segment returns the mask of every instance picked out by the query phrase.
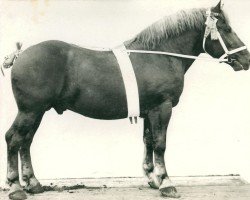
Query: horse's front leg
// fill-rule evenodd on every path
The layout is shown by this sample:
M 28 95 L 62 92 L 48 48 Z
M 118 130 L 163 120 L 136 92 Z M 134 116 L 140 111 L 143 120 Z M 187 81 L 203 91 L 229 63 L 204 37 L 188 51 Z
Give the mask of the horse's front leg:
M 158 188 L 163 196 L 175 198 L 179 198 L 180 196 L 177 192 L 176 188 L 174 187 L 169 178 L 166 170 L 164 158 L 164 155 L 166 147 L 166 133 L 172 111 L 172 103 L 168 101 L 149 111 L 148 116 L 151 131 L 152 131 L 153 140 L 154 162 L 154 169 L 152 174 L 151 172 L 151 177 L 150 177 L 153 181 L 154 186 Z
M 144 122 L 144 133 L 143 137 L 144 145 L 144 153 L 143 164 L 143 168 L 144 172 L 148 179 L 148 183 L 151 187 L 156 189 L 158 187 L 154 185 L 154 181 L 152 179 L 152 174 L 154 169 L 153 158 L 153 137 L 150 125 L 150 121 L 149 121 L 148 117 L 145 117 Z

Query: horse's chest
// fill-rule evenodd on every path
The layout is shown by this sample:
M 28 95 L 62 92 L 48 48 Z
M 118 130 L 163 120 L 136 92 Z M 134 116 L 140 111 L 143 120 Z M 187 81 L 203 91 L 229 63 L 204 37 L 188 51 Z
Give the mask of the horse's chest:
M 174 74 L 170 75 L 172 76 L 166 77 L 166 81 L 159 85 L 158 90 L 158 91 L 160 94 L 161 92 L 165 99 L 168 98 L 170 98 L 174 100 L 179 99 L 180 96 L 183 90 L 184 80 L 183 76 L 179 75 L 172 75 Z
M 145 106 L 148 107 L 154 106 L 168 100 L 169 101 L 170 101 L 175 105 L 176 105 L 183 90 L 184 77 L 184 73 L 179 69 L 174 68 L 176 69 L 163 70 L 165 71 L 159 70 L 152 70 L 151 72 L 150 68 L 145 74 L 144 72 L 144 76 L 139 83 L 140 91 L 142 93 L 141 98 L 142 96 L 142 102 L 145 102 Z

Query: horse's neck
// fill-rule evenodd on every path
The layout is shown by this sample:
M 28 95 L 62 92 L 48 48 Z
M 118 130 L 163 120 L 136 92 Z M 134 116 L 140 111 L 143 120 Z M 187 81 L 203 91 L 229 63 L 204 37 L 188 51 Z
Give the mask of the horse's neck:
M 194 30 L 186 32 L 175 38 L 167 40 L 165 44 L 161 44 L 163 51 L 170 52 L 178 53 L 186 55 L 190 55 L 197 56 L 201 53 L 203 52 L 202 42 L 203 38 L 203 34 L 201 32 Z M 194 61 L 193 59 L 184 59 L 183 62 L 183 66 L 185 71 L 187 71 Z
M 157 45 L 153 47 L 149 47 L 141 43 L 133 42 L 127 42 L 128 45 L 126 45 L 128 48 L 133 49 L 147 50 L 156 51 L 168 52 L 181 54 L 188 55 L 198 56 L 201 53 L 203 53 L 202 42 L 203 37 L 203 33 L 196 30 L 191 30 L 184 32 L 180 35 L 173 38 L 170 38 L 163 40 Z M 193 59 L 183 59 L 183 65 L 184 71 L 187 71 L 194 61 Z

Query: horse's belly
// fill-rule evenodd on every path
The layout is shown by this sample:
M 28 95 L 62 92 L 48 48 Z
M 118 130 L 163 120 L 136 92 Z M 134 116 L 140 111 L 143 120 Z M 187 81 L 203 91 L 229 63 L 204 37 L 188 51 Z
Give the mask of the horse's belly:
M 127 106 L 126 99 L 118 97 L 114 95 L 106 96 L 106 97 L 100 94 L 92 95 L 81 94 L 73 105 L 69 105 L 68 109 L 90 118 L 108 120 L 126 118 L 127 116 Z

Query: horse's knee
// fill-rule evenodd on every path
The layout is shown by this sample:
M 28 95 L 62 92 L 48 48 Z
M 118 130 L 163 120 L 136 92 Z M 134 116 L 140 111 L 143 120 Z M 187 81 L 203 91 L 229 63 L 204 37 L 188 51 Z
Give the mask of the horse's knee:
M 164 154 L 166 149 L 166 145 L 165 138 L 161 140 L 156 142 L 154 146 L 154 152 L 158 155 L 163 155 Z

